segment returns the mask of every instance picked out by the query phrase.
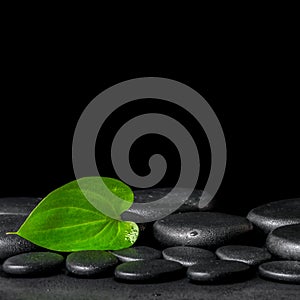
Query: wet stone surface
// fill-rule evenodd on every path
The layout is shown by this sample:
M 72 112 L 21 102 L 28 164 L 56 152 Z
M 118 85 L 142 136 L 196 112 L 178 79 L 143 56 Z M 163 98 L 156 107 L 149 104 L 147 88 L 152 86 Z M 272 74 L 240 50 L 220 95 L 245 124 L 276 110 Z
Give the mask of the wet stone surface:
M 211 251 L 199 248 L 193 247 L 178 246 L 176 247 L 172 247 L 164 249 L 162 253 L 164 258 L 164 259 L 178 262 L 183 265 L 183 266 L 188 267 L 201 262 L 209 260 L 213 260 L 216 259 L 216 255 L 212 252 Z
M 252 266 L 256 266 L 266 261 L 271 260 L 272 256 L 271 255 L 266 249 L 262 248 L 240 245 L 226 245 L 228 246 L 224 246 L 217 249 L 216 254 L 220 259 L 225 260 L 230 260 L 242 262 Z
M 34 276 L 38 275 L 40 276 L 52 274 L 60 271 L 64 260 L 64 257 L 58 254 L 50 252 L 33 252 L 29 253 L 25 253 L 14 256 L 7 259 L 3 264 L 3 271 L 7 273 L 12 275 L 27 276 Z
M 200 282 L 208 282 L 215 283 L 237 281 L 242 280 L 247 278 L 251 275 L 251 271 L 250 267 L 246 264 L 240 262 L 232 261 L 218 260 L 213 261 L 202 262 L 198 264 L 192 266 L 188 268 L 187 273 L 188 278 L 193 281 Z
M 30 198 L 13 198 L 13 201 L 1 200 L 7 204 L 0 209 L 0 282 L 1 299 L 23 299 L 24 295 L 29 299 L 43 299 L 48 297 L 58 299 L 125 299 L 129 298 L 146 299 L 207 299 L 254 299 L 258 298 L 275 299 L 299 299 L 300 289 L 299 281 L 300 265 L 299 251 L 300 247 L 300 225 L 281 226 L 297 223 L 297 218 L 299 201 L 296 199 L 280 201 L 253 210 L 247 216 L 266 233 L 275 228 L 268 236 L 262 235 L 262 240 L 272 255 L 264 248 L 255 248 L 258 231 L 252 230 L 253 226 L 247 218 L 220 213 L 199 211 L 196 198 L 184 209 L 154 223 L 140 224 L 140 236 L 136 244 L 132 248 L 115 251 L 82 251 L 74 253 L 57 253 L 42 249 L 15 235 L 6 235 L 6 232 L 17 231 L 25 219 L 35 200 Z M 149 201 L 142 192 L 135 197 L 139 201 Z M 159 194 L 156 190 L 148 193 L 153 198 Z M 241 240 L 247 242 L 247 246 L 240 244 Z M 279 258 L 286 261 L 271 261 Z M 27 202 L 23 207 L 18 204 Z M 249 240 L 249 234 L 254 238 Z
M 268 203 L 269 204 L 262 205 L 251 210 L 248 214 L 247 218 L 255 225 L 262 230 L 266 234 L 273 230 L 277 228 L 285 225 L 296 224 L 300 223 L 300 198 L 290 199 L 277 201 Z
M 161 251 L 158 250 L 150 247 L 144 246 L 136 246 L 138 247 L 133 247 L 125 249 L 113 251 L 111 253 L 117 257 L 121 262 L 137 261 L 144 260 L 157 259 L 161 258 Z
M 280 281 L 294 283 L 300 283 L 300 261 L 273 261 L 271 262 L 267 262 L 259 266 L 259 273 L 263 278 Z
M 100 251 L 83 251 L 72 253 L 67 256 L 66 263 L 66 267 L 70 274 L 80 276 L 90 276 L 107 275 L 111 275 L 114 267 L 118 264 L 118 260 L 115 256 L 108 252 L 98 250 Z
M 229 243 L 233 240 L 238 238 L 252 230 L 252 225 L 246 218 L 238 216 L 211 212 L 194 212 L 190 213 L 184 213 L 171 215 L 163 219 L 156 221 L 153 226 L 154 237 L 164 246 L 178 246 L 182 245 L 187 246 L 194 246 L 202 248 L 214 248 Z
M 171 280 L 180 277 L 184 275 L 184 269 L 182 265 L 176 262 L 159 259 L 154 260 L 149 260 L 129 262 L 123 263 L 116 267 L 114 276 L 118 279 L 129 281 L 144 281 L 167 280 Z
M 278 228 L 269 233 L 267 238 L 266 245 L 269 251 L 274 255 L 283 259 L 294 260 L 300 260 L 300 224 L 293 225 L 289 225 Z

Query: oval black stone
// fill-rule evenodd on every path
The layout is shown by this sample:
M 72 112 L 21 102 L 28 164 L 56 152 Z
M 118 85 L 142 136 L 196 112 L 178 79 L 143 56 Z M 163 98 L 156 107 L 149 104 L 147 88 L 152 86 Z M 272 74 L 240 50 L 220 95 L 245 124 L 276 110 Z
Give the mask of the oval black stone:
M 115 268 L 115 277 L 118 279 L 132 281 L 139 281 L 166 280 L 171 280 L 181 275 L 183 275 L 184 269 L 182 265 L 176 262 L 159 259 L 154 260 L 148 260 L 128 262 L 123 263 Z
M 41 200 L 41 198 L 29 197 L 7 197 L 5 198 L 0 198 L 0 215 L 6 215 L 10 214 L 17 215 L 21 215 L 28 216 L 34 208 L 38 205 Z
M 268 233 L 273 230 L 279 227 L 292 224 L 296 224 L 300 223 L 300 198 L 296 198 L 294 199 L 290 199 L 277 201 L 266 204 L 253 209 L 249 212 L 247 218 L 265 233 Z
M 22 253 L 28 252 L 35 251 L 39 249 L 39 247 L 24 239 L 14 234 L 5 234 L 8 232 L 16 232 L 25 220 L 27 216 L 17 215 L 1 215 L 0 218 L 0 261 L 4 260 L 9 257 Z
M 30 253 L 25 253 L 14 256 L 9 258 L 4 262 L 3 267 L 3 271 L 9 274 L 14 275 L 24 276 L 39 275 L 45 275 L 52 274 L 59 271 L 61 268 L 64 260 L 63 256 L 55 253 L 49 252 L 32 252 Z
M 300 283 L 300 261 L 274 261 L 270 262 L 266 262 L 259 266 L 259 274 L 264 278 L 273 280 L 286 282 L 293 283 Z
M 202 282 L 215 282 L 215 283 L 239 280 L 245 279 L 251 274 L 250 269 L 248 265 L 241 262 L 233 261 L 217 260 L 212 261 L 202 262 L 192 266 L 188 268 L 187 272 L 188 278 L 193 281 Z
M 271 259 L 272 257 L 270 253 L 265 249 L 257 247 L 248 246 L 240 245 L 227 245 L 229 246 L 224 246 L 217 249 L 216 254 L 220 259 L 225 260 L 230 260 L 242 262 L 252 266 L 255 266 L 260 264 Z
M 144 246 L 135 246 L 137 247 L 133 247 L 120 250 L 117 250 L 110 252 L 114 255 L 122 262 L 137 261 L 144 260 L 148 260 L 161 258 L 161 251 L 155 249 L 150 247 Z
M 212 252 L 211 251 L 199 248 L 193 247 L 178 246 L 176 247 L 172 247 L 164 249 L 162 253 L 164 258 L 164 259 L 178 262 L 182 264 L 183 266 L 188 267 L 206 260 L 212 260 L 216 259 L 216 255 Z
M 115 256 L 108 252 L 99 250 L 93 251 L 85 251 L 75 252 L 68 255 L 66 261 L 66 267 L 68 271 L 72 274 L 80 276 L 93 276 L 107 274 L 118 264 L 118 260 Z
M 178 246 L 182 245 L 187 246 L 196 246 L 202 248 L 212 248 L 223 245 L 235 239 L 252 230 L 252 225 L 246 218 L 238 216 L 211 212 L 192 212 L 190 213 L 185 213 L 170 215 L 163 219 L 156 221 L 153 226 L 154 237 L 164 246 Z
M 269 251 L 276 256 L 284 259 L 293 260 L 300 260 L 300 224 L 293 225 L 289 225 L 278 228 L 269 233 L 267 238 L 266 245 Z

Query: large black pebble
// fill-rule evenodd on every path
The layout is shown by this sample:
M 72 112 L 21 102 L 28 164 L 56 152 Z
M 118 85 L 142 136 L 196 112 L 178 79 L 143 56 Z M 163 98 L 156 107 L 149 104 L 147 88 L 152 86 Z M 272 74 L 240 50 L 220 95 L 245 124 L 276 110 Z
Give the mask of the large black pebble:
M 161 258 L 161 251 L 158 250 L 150 247 L 144 246 L 137 246 L 135 247 L 127 248 L 125 249 L 112 251 L 112 254 L 116 256 L 121 262 L 138 261 L 142 260 L 157 259 Z
M 123 263 L 115 268 L 115 277 L 122 280 L 129 281 L 152 281 L 161 280 L 165 281 L 168 280 L 172 280 L 184 274 L 184 270 L 183 266 L 179 263 L 171 261 L 160 259 L 154 260 L 148 260 L 128 262 Z
M 28 252 L 35 251 L 39 249 L 36 245 L 14 234 L 5 234 L 8 232 L 13 232 L 17 231 L 24 221 L 25 221 L 26 217 L 21 215 L 0 215 L 0 261 L 2 261 L 9 257 L 22 253 Z
M 75 252 L 68 255 L 66 261 L 66 267 L 69 272 L 74 275 L 83 276 L 92 276 L 105 275 L 109 275 L 113 268 L 118 264 L 118 260 L 115 256 L 108 252 L 99 250 L 89 251 L 85 251 Z
M 281 281 L 291 283 L 300 283 L 300 261 L 273 261 L 271 262 L 266 262 L 259 266 L 259 274 L 264 278 L 273 280 L 277 281 Z
M 52 274 L 60 271 L 64 260 L 63 256 L 55 253 L 49 252 L 33 252 L 29 253 L 25 253 L 14 256 L 7 259 L 3 264 L 3 271 L 7 273 L 12 275 L 25 276 L 35 276 L 39 275 L 39 276 Z
M 226 245 L 228 246 L 224 246 L 217 249 L 216 254 L 220 259 L 227 260 L 237 261 L 245 263 L 252 266 L 256 266 L 262 263 L 271 259 L 272 257 L 270 253 L 265 249 L 251 246 L 237 245 Z
M 153 226 L 154 237 L 164 246 L 178 246 L 182 245 L 187 246 L 194 246 L 202 248 L 214 248 L 223 245 L 244 235 L 252 230 L 252 225 L 246 218 L 238 216 L 221 213 L 211 212 L 193 212 L 189 213 L 185 213 L 170 215 L 163 219 L 156 221 Z
M 278 228 L 269 233 L 267 238 L 266 245 L 269 251 L 276 256 L 283 259 L 294 260 L 300 260 L 300 224 L 295 224 L 293 225 L 289 225 Z
M 247 218 L 254 224 L 259 228 L 266 234 L 275 229 L 279 227 L 292 224 L 296 224 L 300 223 L 300 198 L 296 198 L 294 199 L 290 199 L 277 201 L 262 205 L 251 210 L 248 214 Z
M 190 280 L 195 281 L 201 283 L 215 283 L 237 281 L 247 279 L 251 273 L 250 266 L 241 262 L 233 261 L 217 260 L 212 261 L 202 262 L 192 266 L 187 269 L 187 275 Z
M 176 247 L 172 247 L 164 249 L 162 253 L 164 258 L 164 259 L 178 262 L 182 264 L 183 266 L 188 267 L 206 260 L 212 260 L 216 259 L 216 255 L 212 252 L 211 251 L 199 248 L 193 247 L 178 246 Z

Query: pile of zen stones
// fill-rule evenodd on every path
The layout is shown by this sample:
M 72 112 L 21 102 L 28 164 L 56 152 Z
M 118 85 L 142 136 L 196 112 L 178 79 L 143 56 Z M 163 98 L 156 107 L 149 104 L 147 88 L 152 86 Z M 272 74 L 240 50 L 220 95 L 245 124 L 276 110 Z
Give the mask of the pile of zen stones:
M 63 273 L 67 276 L 90 277 L 106 277 L 113 276 L 117 280 L 129 282 L 159 282 L 187 276 L 191 283 L 206 284 L 248 280 L 252 277 L 257 275 L 265 279 L 293 283 L 300 283 L 300 198 L 277 201 L 266 204 L 251 210 L 246 217 L 226 214 L 212 211 L 213 204 L 200 210 L 198 206 L 202 191 L 196 189 L 188 200 L 174 213 L 155 222 L 140 224 L 140 235 L 136 243 L 133 247 L 116 251 L 85 251 L 70 253 L 59 253 L 40 248 L 16 235 L 5 235 L 10 231 L 17 231 L 28 215 L 41 199 L 35 198 L 0 198 L 0 250 L 1 276 L 22 276 L 27 277 L 46 276 Z M 167 193 L 168 189 L 150 189 L 135 192 L 135 201 L 142 203 L 159 199 Z M 128 212 L 141 215 L 152 212 L 139 211 Z

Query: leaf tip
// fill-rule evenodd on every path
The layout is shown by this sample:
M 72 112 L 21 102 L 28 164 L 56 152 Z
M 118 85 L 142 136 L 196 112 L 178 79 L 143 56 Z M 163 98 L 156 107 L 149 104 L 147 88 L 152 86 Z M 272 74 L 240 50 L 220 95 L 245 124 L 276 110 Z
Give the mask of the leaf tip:
M 11 235 L 16 234 L 17 236 L 18 232 L 7 232 L 6 235 Z

